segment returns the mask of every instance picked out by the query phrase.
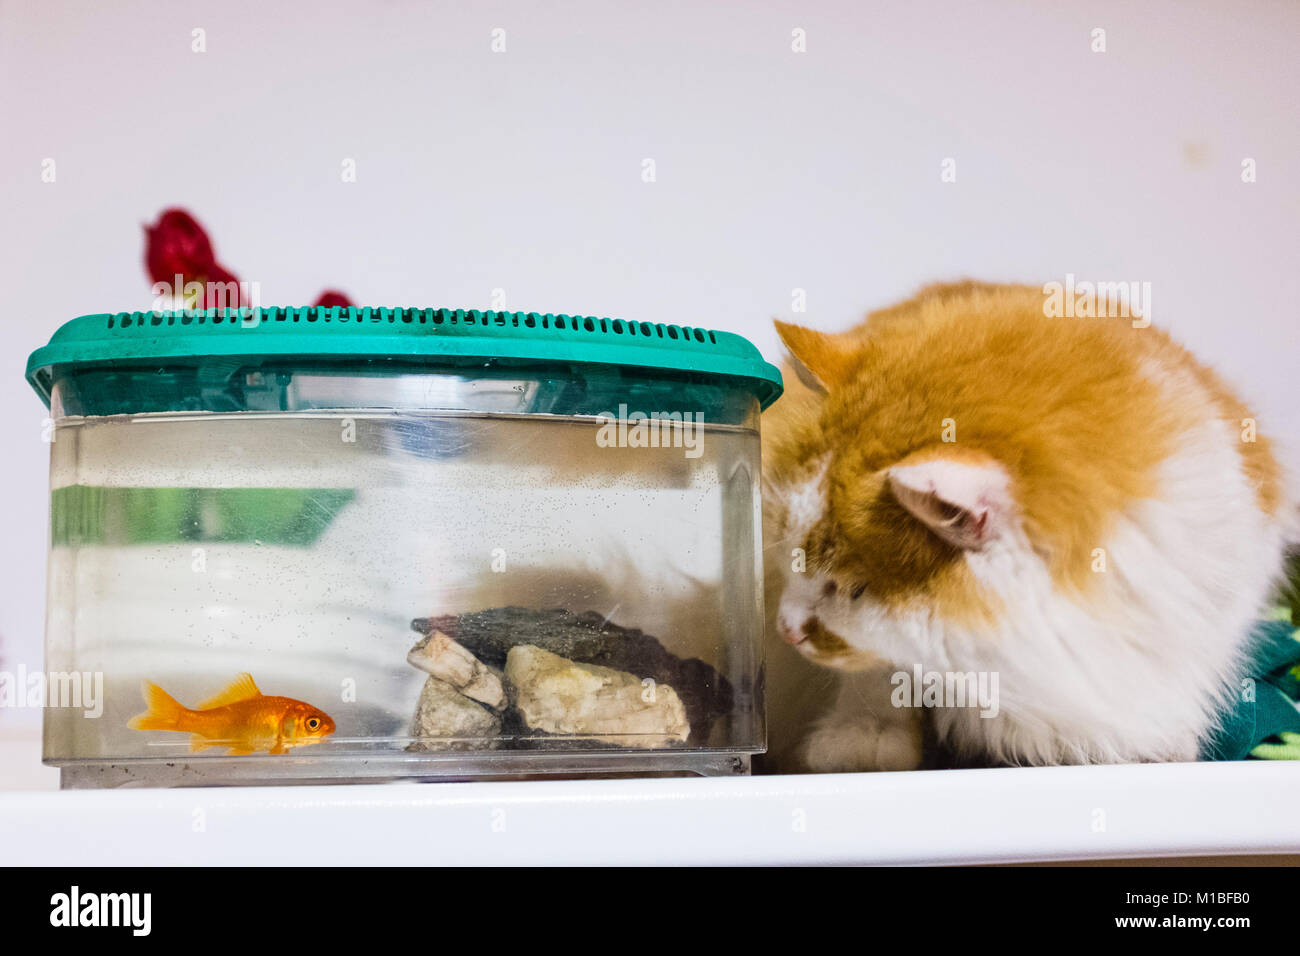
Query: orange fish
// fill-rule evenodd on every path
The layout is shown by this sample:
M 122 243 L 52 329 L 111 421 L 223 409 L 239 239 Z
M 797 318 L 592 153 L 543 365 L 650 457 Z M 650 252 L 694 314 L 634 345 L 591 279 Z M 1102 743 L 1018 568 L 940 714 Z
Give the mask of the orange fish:
M 136 730 L 166 730 L 192 734 L 191 751 L 199 751 L 209 747 L 227 746 L 229 755 L 244 755 L 259 751 L 282 755 L 291 748 L 318 743 L 335 730 L 335 723 L 328 715 L 309 704 L 292 698 L 262 695 L 249 673 L 242 673 L 219 694 L 194 709 L 187 709 L 156 684 L 144 681 L 142 691 L 148 710 L 130 720 L 127 726 Z

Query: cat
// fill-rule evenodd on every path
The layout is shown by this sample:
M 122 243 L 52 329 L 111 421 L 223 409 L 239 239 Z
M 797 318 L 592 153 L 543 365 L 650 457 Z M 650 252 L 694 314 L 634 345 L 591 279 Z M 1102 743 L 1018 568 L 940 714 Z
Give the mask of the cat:
M 1280 572 L 1294 512 L 1270 441 L 1256 432 L 1251 411 L 1209 369 L 1149 323 L 1125 317 L 1049 318 L 1043 288 L 963 282 L 932 286 L 845 334 L 828 334 L 777 322 L 788 353 L 787 395 L 763 416 L 765 547 L 768 582 L 769 770 L 817 772 L 914 769 L 938 746 L 965 763 L 1029 765 L 1194 760 L 1237 687 L 1246 636 Z M 954 683 L 992 676 L 996 707 L 939 695 L 925 708 L 908 685 L 923 672 Z

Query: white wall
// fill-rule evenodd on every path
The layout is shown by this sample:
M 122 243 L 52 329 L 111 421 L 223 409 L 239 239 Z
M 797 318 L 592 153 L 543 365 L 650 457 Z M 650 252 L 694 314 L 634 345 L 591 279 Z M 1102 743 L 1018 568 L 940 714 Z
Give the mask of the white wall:
M 1290 2 L 1007 4 L 929 3 L 421 3 L 46 3 L 0 3 L 0 322 L 0 494 L 0 667 L 40 666 L 47 500 L 43 409 L 21 378 L 25 357 L 63 321 L 81 313 L 149 307 L 139 225 L 170 204 L 189 206 L 212 230 L 221 260 L 243 278 L 260 282 L 266 304 L 304 304 L 331 285 L 368 304 L 488 307 L 492 289 L 506 289 L 508 307 L 701 324 L 743 332 L 773 355 L 772 315 L 835 328 L 929 280 L 962 276 L 1042 282 L 1065 277 L 1152 282 L 1154 316 L 1243 385 L 1274 432 L 1295 433 L 1300 190 L 1297 186 L 1300 6 Z M 808 314 L 791 315 L 791 289 L 807 289 Z M 1258 183 L 1241 183 L 1242 158 L 1257 160 Z M 939 181 L 944 157 L 957 160 L 957 183 Z M 1089 51 L 1093 27 L 1106 29 L 1107 52 Z M 358 182 L 340 182 L 343 158 L 356 159 Z M 207 53 L 190 52 L 193 28 L 206 29 Z M 791 52 L 793 28 L 807 30 L 807 53 Z M 658 182 L 641 182 L 642 159 L 656 160 Z M 494 27 L 506 29 L 506 53 L 489 50 Z M 41 183 L 43 159 L 56 160 L 56 183 Z M 0 721 L 36 715 L 0 711 Z

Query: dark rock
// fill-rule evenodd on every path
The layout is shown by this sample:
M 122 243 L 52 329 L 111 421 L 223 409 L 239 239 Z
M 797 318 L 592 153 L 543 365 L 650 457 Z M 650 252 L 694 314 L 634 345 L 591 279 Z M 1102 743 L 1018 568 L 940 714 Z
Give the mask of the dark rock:
M 466 613 L 412 620 L 412 630 L 428 635 L 440 630 L 490 666 L 503 669 L 510 649 L 517 645 L 534 645 L 567 659 L 617 669 L 673 687 L 685 707 L 691 730 L 688 746 L 706 746 L 714 721 L 731 713 L 735 694 L 729 681 L 713 667 L 697 658 L 683 659 L 669 652 L 658 639 L 639 630 L 615 625 L 596 612 L 577 614 L 564 609 L 537 609 L 513 606 Z

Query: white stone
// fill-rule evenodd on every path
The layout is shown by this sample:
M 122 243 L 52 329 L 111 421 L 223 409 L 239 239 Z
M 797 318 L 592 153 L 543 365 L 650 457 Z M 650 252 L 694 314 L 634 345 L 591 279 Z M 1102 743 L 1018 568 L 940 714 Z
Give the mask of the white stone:
M 477 658 L 467 649 L 441 631 L 434 631 L 431 635 L 418 643 L 409 653 L 407 659 L 411 665 L 447 683 L 464 695 L 497 711 L 503 710 L 507 703 L 507 697 L 501 681 L 496 672 Z
M 682 701 L 671 686 L 645 681 L 633 674 L 597 665 L 578 663 L 531 645 L 517 645 L 508 652 L 505 671 L 506 681 L 513 689 L 515 706 L 529 729 L 556 734 L 604 738 L 603 742 L 634 748 L 663 747 L 685 742 L 691 730 Z
M 500 716 L 476 701 L 466 697 L 445 681 L 430 676 L 422 689 L 412 724 L 411 733 L 416 739 L 408 749 L 420 751 L 494 749 L 498 744 L 502 721 Z

